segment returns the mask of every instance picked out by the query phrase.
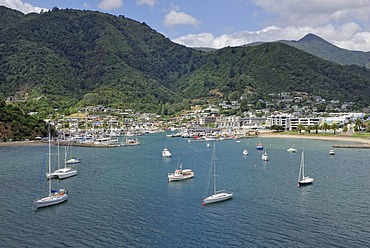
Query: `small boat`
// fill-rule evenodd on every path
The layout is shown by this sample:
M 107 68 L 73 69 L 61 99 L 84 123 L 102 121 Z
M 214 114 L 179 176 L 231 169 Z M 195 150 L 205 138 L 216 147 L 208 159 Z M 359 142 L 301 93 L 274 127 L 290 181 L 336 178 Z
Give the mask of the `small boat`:
M 210 148 L 210 144 L 208 142 L 207 144 L 207 148 Z
M 165 147 L 162 151 L 162 156 L 166 158 L 170 158 L 172 156 L 169 150 L 167 150 L 169 149 Z
M 36 210 L 39 208 L 44 207 L 50 206 L 62 203 L 68 199 L 68 191 L 65 189 L 52 190 L 52 180 L 49 180 L 48 185 L 48 195 L 45 197 L 40 198 L 34 201 L 33 200 L 33 205 Z M 48 151 L 48 167 L 49 175 L 51 172 L 51 139 L 50 134 L 49 132 Z
M 333 149 L 332 148 L 329 152 L 329 155 L 335 155 L 335 153 Z
M 266 150 L 265 150 L 261 157 L 262 160 L 264 161 L 268 161 L 268 156 Z
M 213 203 L 224 201 L 232 198 L 233 197 L 233 193 L 226 190 L 217 190 L 216 180 L 216 176 L 215 149 L 215 143 L 214 146 L 212 160 L 210 175 L 209 174 L 210 177 L 213 176 L 213 194 L 203 199 L 203 205 Z M 208 180 L 208 182 L 207 186 L 208 186 L 209 186 L 209 182 L 212 180 Z M 207 187 L 207 191 L 208 191 L 208 187 Z
M 299 177 L 298 182 L 298 186 L 302 186 L 311 184 L 312 182 L 313 184 L 313 178 L 307 176 L 306 177 L 304 173 L 305 173 L 304 153 L 303 151 L 302 154 L 300 166 Z
M 256 146 L 256 149 L 259 150 L 263 150 L 263 146 L 262 143 L 259 142 Z
M 66 167 L 57 170 L 52 173 L 47 173 L 46 176 L 49 180 L 50 179 L 54 178 L 63 179 L 77 175 L 77 170 L 76 170 L 72 168 Z
M 134 146 L 139 145 L 142 143 L 137 139 L 139 138 L 133 139 L 129 139 L 126 137 L 125 141 L 121 143 L 121 146 Z
M 246 156 L 248 155 L 248 150 L 246 149 L 243 150 L 243 155 Z
M 70 159 L 66 160 L 66 162 L 64 163 L 69 164 L 74 164 L 81 163 L 81 158 L 79 158 L 71 157 Z
M 173 173 L 168 173 L 168 180 L 169 182 L 174 181 L 179 181 L 192 178 L 193 176 L 194 178 L 194 172 L 190 169 L 182 169 L 182 164 L 181 162 L 178 166 L 178 170 L 177 168 Z
M 288 147 L 287 152 L 292 153 L 297 153 L 297 149 L 293 147 L 290 148 L 289 149 Z

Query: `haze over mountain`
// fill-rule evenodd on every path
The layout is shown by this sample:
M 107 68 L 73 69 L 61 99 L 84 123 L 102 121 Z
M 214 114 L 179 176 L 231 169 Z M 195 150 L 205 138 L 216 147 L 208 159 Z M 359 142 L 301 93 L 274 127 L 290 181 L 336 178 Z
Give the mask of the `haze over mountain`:
M 243 95 L 252 95 L 263 98 L 266 94 L 287 91 L 301 91 L 331 99 L 356 102 L 360 106 L 367 106 L 370 102 L 367 92 L 370 92 L 370 72 L 363 67 L 355 66 L 345 66 L 322 59 L 288 45 L 277 42 L 247 47 L 232 47 L 206 52 L 200 51 L 176 44 L 143 23 L 120 16 L 116 16 L 93 11 L 84 11 L 68 9 L 62 10 L 55 8 L 51 11 L 40 14 L 25 14 L 0 6 L 0 90 L 3 98 L 12 97 L 25 100 L 24 108 L 28 111 L 37 111 L 45 114 L 52 113 L 54 109 L 67 109 L 74 107 L 102 104 L 108 107 L 130 108 L 146 111 L 157 111 L 165 109 L 164 113 L 173 113 L 190 106 L 191 101 L 232 100 L 238 99 Z M 308 43 L 309 36 L 296 44 Z

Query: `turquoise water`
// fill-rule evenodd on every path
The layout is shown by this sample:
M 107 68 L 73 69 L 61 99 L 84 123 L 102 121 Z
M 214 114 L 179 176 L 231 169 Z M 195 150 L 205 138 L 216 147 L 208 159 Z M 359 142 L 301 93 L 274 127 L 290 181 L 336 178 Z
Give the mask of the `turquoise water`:
M 235 194 L 232 200 L 203 207 L 202 203 L 212 156 L 212 148 L 206 148 L 206 142 L 190 143 L 180 138 L 166 138 L 164 133 L 139 137 L 143 144 L 133 147 L 109 148 L 73 148 L 74 155 L 82 158 L 82 163 L 75 165 L 79 175 L 60 181 L 53 181 L 69 190 L 69 199 L 64 204 L 32 211 L 32 201 L 36 196 L 36 189 L 46 146 L 16 147 L 0 147 L 0 247 L 218 247 L 365 247 L 370 245 L 370 223 L 369 219 L 370 183 L 369 149 L 336 149 L 336 156 L 327 155 L 332 146 L 341 142 L 273 138 L 245 139 L 238 143 L 233 140 L 217 142 L 217 158 L 218 182 L 221 188 L 224 184 Z M 184 181 L 167 183 L 167 173 L 175 171 L 178 161 L 195 172 L 195 178 Z M 302 148 L 305 152 L 306 174 L 314 178 L 314 184 L 304 187 L 296 187 Z M 256 151 L 255 146 L 261 140 L 269 156 L 268 163 L 261 160 L 262 151 Z M 166 159 L 161 157 L 161 150 L 168 146 L 173 158 Z M 285 151 L 294 143 L 299 151 L 295 155 Z M 250 152 L 246 158 L 241 153 L 246 147 Z

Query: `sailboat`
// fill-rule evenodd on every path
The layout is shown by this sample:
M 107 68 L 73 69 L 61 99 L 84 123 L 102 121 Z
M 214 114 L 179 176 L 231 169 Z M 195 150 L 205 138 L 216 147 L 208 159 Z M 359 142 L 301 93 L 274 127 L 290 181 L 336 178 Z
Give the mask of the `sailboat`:
M 299 175 L 298 182 L 298 186 L 302 186 L 310 184 L 313 182 L 313 178 L 306 176 L 305 177 L 304 171 L 305 173 L 304 166 L 305 168 L 304 157 L 304 152 L 302 152 L 302 156 L 301 159 Z
M 67 153 L 67 149 L 66 147 L 64 168 L 59 168 L 59 164 L 58 167 L 58 169 L 51 173 L 46 173 L 46 177 L 49 179 L 50 179 L 54 178 L 63 179 L 77 175 L 77 170 L 70 167 L 67 167 L 67 162 L 66 157 Z M 59 143 L 58 145 L 58 165 L 59 163 Z
M 70 159 L 67 160 L 65 157 L 65 163 L 68 164 L 74 164 L 81 163 L 81 158 L 77 158 L 73 156 L 71 156 Z M 70 153 L 71 155 L 72 145 L 69 144 L 66 149 L 66 153 L 67 155 L 67 151 L 70 150 Z
M 268 156 L 266 150 L 265 150 L 261 157 L 262 160 L 264 161 L 268 161 Z
M 214 143 L 214 146 L 212 160 L 211 176 L 213 172 L 213 194 L 203 199 L 203 205 L 207 204 L 214 203 L 227 200 L 232 198 L 233 197 L 233 193 L 225 190 L 221 190 L 217 191 L 216 178 L 216 172 L 215 153 L 215 149 L 216 145 Z M 210 184 L 206 185 L 209 186 L 209 185 Z M 208 193 L 208 188 L 207 191 Z
M 50 206 L 58 204 L 63 202 L 67 200 L 68 196 L 68 192 L 66 189 L 52 190 L 51 183 L 52 180 L 49 180 L 48 185 L 48 196 L 38 199 L 34 201 L 34 206 L 36 209 L 38 208 Z M 51 139 L 50 134 L 49 132 L 48 151 L 48 167 L 49 175 L 51 172 Z

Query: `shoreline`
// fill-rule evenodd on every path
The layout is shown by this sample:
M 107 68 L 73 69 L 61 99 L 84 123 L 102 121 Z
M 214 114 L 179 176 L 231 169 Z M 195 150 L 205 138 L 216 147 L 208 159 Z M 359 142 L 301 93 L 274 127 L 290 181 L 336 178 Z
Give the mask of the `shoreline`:
M 270 132 L 268 133 L 259 133 L 258 137 L 259 135 L 260 137 L 277 138 L 282 138 L 303 139 L 322 140 L 333 141 L 354 142 L 369 145 L 370 147 L 370 139 L 356 138 L 352 137 L 338 136 L 324 136 L 316 135 L 308 134 L 310 135 L 304 134 L 279 134 Z
M 5 147 L 12 146 L 44 146 L 45 144 L 44 142 L 40 141 L 9 141 L 5 142 L 0 142 L 0 147 L 7 146 Z

